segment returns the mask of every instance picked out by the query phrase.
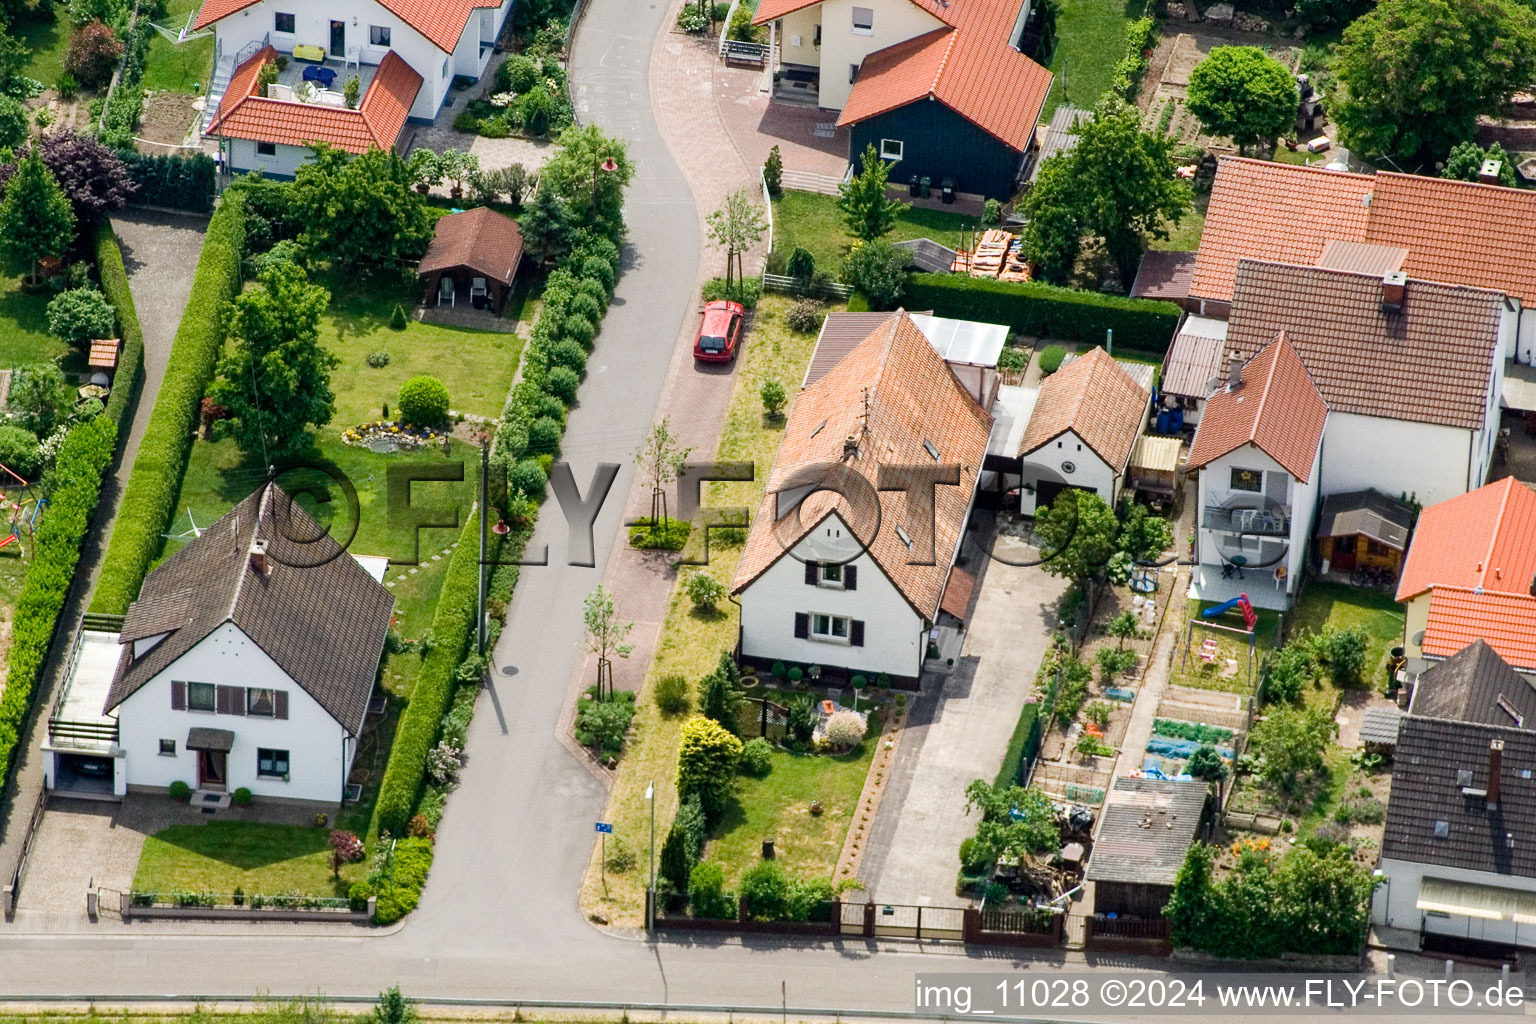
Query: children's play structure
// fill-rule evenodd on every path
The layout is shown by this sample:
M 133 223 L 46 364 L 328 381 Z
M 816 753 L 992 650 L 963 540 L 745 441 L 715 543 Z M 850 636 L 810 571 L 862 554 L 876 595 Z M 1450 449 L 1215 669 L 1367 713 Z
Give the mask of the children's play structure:
M 1197 627 L 1203 631 L 1211 631 L 1214 635 L 1204 635 L 1196 655 L 1202 663 L 1213 665 L 1217 662 L 1220 654 L 1220 641 L 1218 637 L 1221 633 L 1232 634 L 1245 638 L 1247 651 L 1246 663 L 1247 681 L 1252 685 L 1256 647 L 1255 634 L 1258 618 L 1246 592 L 1233 599 L 1213 606 L 1200 612 L 1197 617 L 1190 620 L 1186 632 L 1186 641 L 1180 666 L 1181 672 L 1186 667 L 1193 643 L 1193 637 Z M 1245 625 L 1243 629 L 1211 621 L 1235 609 L 1240 612 Z
M 10 511 L 9 534 L 0 539 L 0 550 L 15 544 L 18 556 L 25 557 L 26 549 L 22 541 L 22 529 L 30 537 L 35 534 L 36 527 L 43 508 L 48 504 L 47 498 L 29 497 L 26 494 L 30 482 L 0 463 L 0 512 Z M 14 487 L 17 492 L 14 498 L 5 492 Z

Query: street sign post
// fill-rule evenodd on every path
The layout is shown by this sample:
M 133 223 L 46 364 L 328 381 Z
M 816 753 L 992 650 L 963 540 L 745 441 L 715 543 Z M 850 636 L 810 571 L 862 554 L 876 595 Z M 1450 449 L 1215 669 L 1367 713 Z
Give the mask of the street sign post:
M 613 833 L 613 824 L 599 821 L 594 823 L 595 830 L 600 836 L 600 874 L 604 895 L 607 896 L 606 877 L 606 836 Z

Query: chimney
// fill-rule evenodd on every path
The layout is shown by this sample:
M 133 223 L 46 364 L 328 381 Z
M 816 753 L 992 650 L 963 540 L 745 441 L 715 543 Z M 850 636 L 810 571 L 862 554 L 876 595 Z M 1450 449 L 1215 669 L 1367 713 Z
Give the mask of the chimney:
M 850 434 L 845 437 L 843 453 L 843 459 L 849 459 L 857 458 L 859 450 L 858 438 L 855 434 Z
M 1536 575 L 1533 575 L 1528 589 L 1531 596 L 1536 598 Z
M 1406 283 L 1406 274 L 1403 270 L 1386 272 L 1382 279 L 1381 307 L 1384 312 L 1399 312 L 1403 307 Z
M 1487 159 L 1481 163 L 1478 173 L 1478 183 L 1496 185 L 1500 184 L 1500 176 L 1502 168 L 1502 162 L 1496 159 Z
M 1504 744 L 1503 739 L 1494 739 L 1490 742 L 1489 753 L 1489 777 L 1487 788 L 1486 804 L 1488 808 L 1494 809 L 1498 807 L 1500 796 L 1500 775 L 1502 755 Z
M 1228 386 L 1229 390 L 1235 390 L 1241 386 L 1241 373 L 1243 362 L 1238 352 L 1230 351 L 1227 356 L 1228 364 Z
M 270 575 L 271 571 L 271 566 L 267 550 L 267 543 L 265 539 L 259 538 L 254 538 L 250 546 L 248 559 L 250 567 L 263 576 Z

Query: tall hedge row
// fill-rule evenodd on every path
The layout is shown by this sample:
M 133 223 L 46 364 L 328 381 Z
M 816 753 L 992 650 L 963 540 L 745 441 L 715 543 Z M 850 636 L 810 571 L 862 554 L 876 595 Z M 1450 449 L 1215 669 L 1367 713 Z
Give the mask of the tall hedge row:
M 61 611 L 66 601 L 82 546 L 98 501 L 103 475 L 113 459 L 118 427 L 111 418 L 102 415 L 69 431 L 54 466 L 59 484 L 53 489 L 32 540 L 32 560 L 16 606 L 4 692 L 0 699 L 0 785 L 8 777 L 18 739 L 23 730 L 40 674 L 43 670 Z
M 409 702 L 399 721 L 374 812 L 377 831 L 386 830 L 396 837 L 404 835 L 423 783 L 428 753 L 436 740 L 440 722 L 450 705 L 455 675 L 474 630 L 478 587 L 478 562 L 479 510 L 469 517 L 447 569 L 431 628 L 435 643 L 421 663 Z
M 91 608 L 95 613 L 124 614 L 135 597 L 172 517 L 174 503 L 195 434 L 201 398 L 214 372 L 216 359 L 224 339 L 221 308 L 240 288 L 239 270 L 244 238 L 244 197 L 233 190 L 226 194 L 209 225 L 190 295 L 173 346 L 154 408 L 138 450 L 110 540 Z
M 955 274 L 914 273 L 907 284 L 905 304 L 908 309 L 934 309 L 935 315 L 1005 324 L 1018 334 L 1102 344 L 1109 329 L 1114 330 L 1114 344 L 1151 352 L 1167 351 L 1180 317 L 1180 308 L 1172 302 L 1126 298 L 1032 282 L 1017 283 Z
M 201 152 L 188 157 L 143 154 L 131 149 L 118 151 L 130 177 L 139 186 L 132 200 L 134 205 L 162 207 L 204 213 L 212 210 L 215 191 L 215 162 L 207 155 Z
M 144 349 L 142 332 L 127 277 L 120 246 L 109 222 L 104 222 L 96 227 L 95 254 L 102 291 L 116 311 L 122 343 L 113 388 L 106 405 L 106 414 L 121 426 L 127 416 L 134 395 L 142 384 Z

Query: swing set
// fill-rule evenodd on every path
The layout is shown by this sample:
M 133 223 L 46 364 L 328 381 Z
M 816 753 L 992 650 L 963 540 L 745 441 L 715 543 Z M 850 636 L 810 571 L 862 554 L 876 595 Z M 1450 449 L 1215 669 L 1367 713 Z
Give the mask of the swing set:
M 1190 620 L 1186 630 L 1186 637 L 1179 672 L 1184 673 L 1188 665 L 1196 628 L 1239 636 L 1245 638 L 1247 651 L 1246 664 L 1247 685 L 1252 686 L 1256 648 L 1256 630 L 1258 618 L 1247 595 L 1242 594 L 1236 598 L 1204 610 Z M 1195 655 L 1201 663 L 1214 666 L 1219 659 L 1221 647 L 1218 636 L 1205 635 Z M 1245 628 L 1209 621 L 1234 609 L 1241 613 Z
M 26 548 L 22 542 L 22 528 L 25 527 L 29 537 L 35 534 L 37 522 L 43 508 L 49 503 L 47 498 L 25 496 L 29 482 L 4 464 L 0 464 L 0 488 L 14 487 L 19 489 L 15 499 L 8 497 L 4 490 L 0 489 L 0 513 L 10 510 L 9 534 L 0 539 L 0 550 L 15 543 L 18 556 L 26 557 Z

